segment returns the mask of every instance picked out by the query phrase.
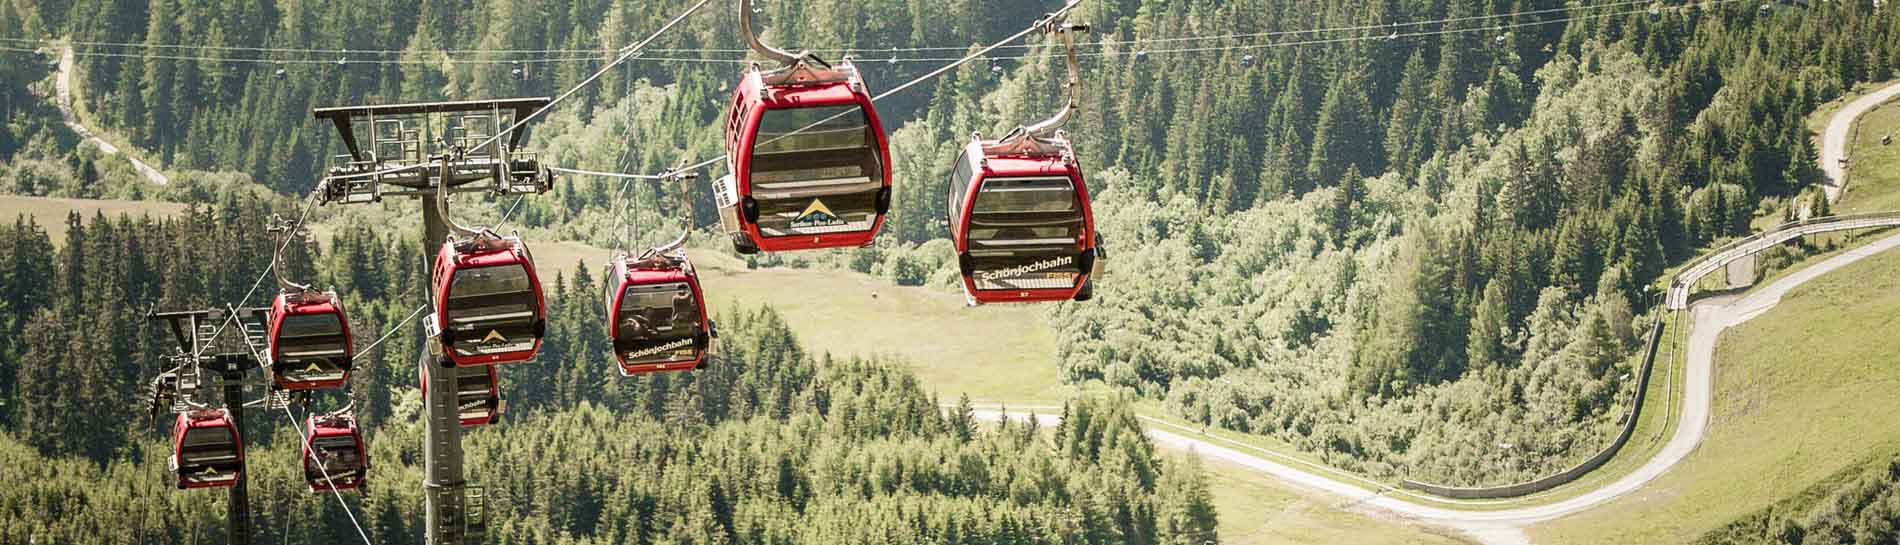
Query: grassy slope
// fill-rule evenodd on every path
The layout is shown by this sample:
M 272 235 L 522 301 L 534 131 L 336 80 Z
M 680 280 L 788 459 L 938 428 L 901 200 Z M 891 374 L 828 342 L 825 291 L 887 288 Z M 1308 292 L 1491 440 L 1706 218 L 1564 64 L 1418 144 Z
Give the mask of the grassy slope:
M 1859 121 L 1859 138 L 1851 146 L 1847 190 L 1835 211 L 1842 214 L 1900 209 L 1900 171 L 1893 167 L 1900 164 L 1900 140 L 1889 146 L 1881 144 L 1881 136 L 1900 132 L 1900 105 L 1888 103 L 1867 113 Z
M 709 300 L 715 309 L 769 303 L 782 313 L 804 344 L 840 355 L 892 354 L 904 357 L 923 382 L 947 401 L 966 391 L 973 398 L 1020 407 L 1058 405 L 1074 391 L 1061 384 L 1054 365 L 1054 338 L 1037 307 L 1005 306 L 966 309 L 959 294 L 926 288 L 896 287 L 883 279 L 855 273 L 789 269 L 747 270 L 739 260 L 719 253 L 693 251 Z M 1462 543 L 1416 526 L 1347 511 L 1337 498 L 1294 489 L 1270 477 L 1236 466 L 1207 462 L 1213 496 L 1221 518 L 1223 543 L 1367 543 L 1371 544 Z M 536 261 L 546 270 L 564 270 L 570 277 L 580 261 L 596 268 L 611 252 L 575 243 L 535 243 Z
M 1061 385 L 1055 366 L 1055 336 L 1041 321 L 1042 309 L 1022 306 L 964 308 L 960 294 L 932 289 L 892 286 L 887 280 L 856 273 L 771 268 L 748 271 L 742 262 L 721 253 L 692 251 L 708 301 L 716 315 L 720 309 L 769 303 L 783 314 L 805 345 L 842 357 L 886 354 L 904 357 L 922 381 L 949 402 L 965 392 L 978 402 L 1026 406 L 1058 406 L 1074 390 Z M 572 242 L 534 244 L 535 259 L 545 267 L 572 271 L 578 261 L 598 268 L 611 253 Z
M 1298 491 L 1273 478 L 1243 467 L 1212 460 L 1204 461 L 1220 520 L 1219 529 L 1222 543 L 1230 545 L 1271 544 L 1440 544 L 1467 543 L 1461 538 L 1448 536 L 1431 530 L 1351 511 L 1340 499 Z
M 1710 435 L 1682 464 L 1644 490 L 1595 510 L 1535 529 L 1532 537 L 1551 543 L 1681 543 L 1792 495 L 1873 455 L 1900 451 L 1900 419 L 1891 418 L 1893 391 L 1900 386 L 1900 355 L 1891 343 L 1871 341 L 1900 333 L 1900 254 L 1890 253 L 1870 258 L 1797 289 L 1775 309 L 1724 334 L 1717 351 L 1716 394 Z
M 55 246 L 63 246 L 65 239 L 65 221 L 69 212 L 76 210 L 88 219 L 97 212 L 102 212 L 109 216 L 115 217 L 122 213 L 134 215 L 150 214 L 156 217 L 168 216 L 182 212 L 186 208 L 182 204 L 152 201 L 94 200 L 4 195 L 0 197 L 0 221 L 11 222 L 22 214 L 28 216 L 47 231 Z

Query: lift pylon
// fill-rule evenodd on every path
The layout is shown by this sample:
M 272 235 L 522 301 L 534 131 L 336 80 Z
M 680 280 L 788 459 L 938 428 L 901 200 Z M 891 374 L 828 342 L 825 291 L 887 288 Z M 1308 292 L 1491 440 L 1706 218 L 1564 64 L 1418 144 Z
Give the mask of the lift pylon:
M 421 199 L 424 224 L 423 249 L 430 270 L 435 270 L 438 251 L 449 237 L 451 226 L 435 199 L 446 198 L 445 194 L 487 192 L 497 196 L 539 194 L 552 189 L 554 178 L 533 153 L 519 150 L 525 134 L 519 129 L 501 138 L 493 138 L 552 101 L 547 98 L 512 99 L 325 108 L 312 111 L 315 119 L 332 121 L 349 153 L 339 157 L 320 187 L 320 200 L 325 203 L 360 204 L 379 202 L 386 197 L 409 197 Z M 419 364 L 442 371 L 423 373 L 426 412 L 424 445 L 426 528 L 428 545 L 459 545 L 482 542 L 486 516 L 480 487 L 470 487 L 464 478 L 457 376 L 440 342 L 425 340 Z

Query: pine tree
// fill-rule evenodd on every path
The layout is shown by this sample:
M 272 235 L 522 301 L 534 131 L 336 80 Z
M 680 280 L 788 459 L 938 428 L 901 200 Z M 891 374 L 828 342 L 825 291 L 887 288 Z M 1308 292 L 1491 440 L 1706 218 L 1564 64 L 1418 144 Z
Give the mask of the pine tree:
M 1318 124 L 1313 137 L 1312 154 L 1306 165 L 1305 176 L 1316 184 L 1340 184 L 1347 170 L 1355 167 L 1362 172 L 1382 172 L 1384 152 L 1379 149 L 1371 120 L 1371 107 L 1366 96 L 1365 77 L 1355 72 L 1342 75 L 1334 80 L 1327 93 L 1320 110 Z

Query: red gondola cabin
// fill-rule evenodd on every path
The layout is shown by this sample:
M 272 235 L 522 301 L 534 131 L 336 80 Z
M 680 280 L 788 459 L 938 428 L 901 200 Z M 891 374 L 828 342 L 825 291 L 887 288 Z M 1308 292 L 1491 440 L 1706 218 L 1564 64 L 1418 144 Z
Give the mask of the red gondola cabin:
M 863 246 L 870 244 L 880 230 L 891 202 L 891 168 L 887 137 L 857 69 L 847 61 L 834 68 L 816 66 L 814 59 L 771 71 L 749 70 L 735 91 L 725 131 L 731 177 L 722 179 L 715 190 L 723 225 L 740 253 L 768 252 Z
M 421 393 L 426 399 L 429 380 L 428 373 L 437 370 L 454 374 L 456 378 L 457 404 L 461 426 L 467 427 L 487 425 L 498 421 L 504 407 L 498 384 L 498 369 L 494 366 L 469 366 L 446 368 L 423 365 L 420 371 Z
M 335 388 L 345 383 L 352 368 L 353 346 L 347 316 L 333 292 L 287 291 L 278 295 L 273 302 L 269 330 L 272 377 L 279 388 L 289 390 L 305 390 Z
M 443 245 L 439 253 L 434 274 L 437 306 L 436 322 L 440 328 L 440 341 L 455 366 L 490 365 L 528 361 L 535 355 L 545 334 L 545 306 L 540 283 L 526 245 L 518 237 L 496 237 L 483 235 L 468 241 L 451 240 Z
M 703 363 L 710 348 L 714 331 L 704 307 L 704 300 L 696 272 L 687 258 L 662 255 L 646 259 L 623 258 L 610 265 L 603 280 L 606 291 L 607 326 L 623 375 L 695 369 Z
M 202 410 L 178 414 L 173 429 L 174 450 L 167 467 L 176 477 L 176 487 L 185 489 L 232 486 L 240 479 L 244 463 L 244 454 L 238 430 L 226 411 L 220 410 Z
M 1099 239 L 1095 232 L 1087 187 L 1066 141 L 1032 142 L 1028 145 L 1002 145 L 977 139 L 957 159 L 949 181 L 948 212 L 964 286 L 971 301 L 978 304 L 1088 300 L 1093 296 L 1092 276 L 1097 270 Z M 1054 143 L 1056 150 L 1037 148 Z
M 309 435 L 303 446 L 304 476 L 311 491 L 352 490 L 360 488 L 366 479 L 369 466 L 368 452 L 355 419 L 347 415 L 313 415 L 307 419 L 305 428 Z

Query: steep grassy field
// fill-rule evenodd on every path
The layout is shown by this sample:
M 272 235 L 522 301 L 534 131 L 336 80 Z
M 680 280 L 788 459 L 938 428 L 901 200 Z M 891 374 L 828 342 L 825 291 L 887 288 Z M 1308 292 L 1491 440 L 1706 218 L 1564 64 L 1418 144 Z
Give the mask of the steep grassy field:
M 1900 350 L 1886 340 L 1900 333 L 1900 253 L 1889 252 L 1851 265 L 1795 290 L 1776 308 L 1725 333 L 1716 352 L 1716 393 L 1709 437 L 1682 464 L 1644 490 L 1600 508 L 1532 530 L 1538 543 L 1682 543 L 1783 499 L 1802 493 L 1812 485 L 1874 457 L 1900 451 L 1900 419 L 1893 418 L 1893 392 L 1900 387 Z
M 1211 460 L 1204 463 L 1219 516 L 1221 543 L 1231 545 L 1301 544 L 1324 545 L 1352 543 L 1369 545 L 1454 544 L 1469 542 L 1457 537 L 1450 537 L 1438 531 L 1352 511 L 1341 500 L 1296 490 L 1273 478 L 1243 467 Z
M 908 361 L 922 382 L 949 402 L 966 393 L 980 404 L 1053 406 L 1070 397 L 1073 389 L 1062 385 L 1056 371 L 1054 335 L 1041 321 L 1042 308 L 1023 306 L 964 308 L 961 294 L 925 288 L 895 286 L 885 279 L 849 272 L 773 268 L 748 270 L 742 261 L 718 252 L 691 251 L 712 311 L 738 306 L 755 307 L 764 302 L 775 307 L 807 346 L 839 356 L 896 355 Z M 573 242 L 543 243 L 533 245 L 536 260 L 544 270 L 564 270 L 570 277 L 578 263 L 585 262 L 595 276 L 612 252 Z
M 1858 131 L 1859 137 L 1851 146 L 1847 190 L 1835 210 L 1841 214 L 1895 210 L 1900 208 L 1900 104 L 1887 103 L 1861 117 Z M 1895 137 L 1891 144 L 1882 144 L 1882 135 L 1891 135 Z
M 108 216 L 116 217 L 122 213 L 134 215 L 149 214 L 155 217 L 165 217 L 182 212 L 187 207 L 177 203 L 151 201 L 96 200 L 5 195 L 0 197 L 0 220 L 10 223 L 22 215 L 30 217 L 47 231 L 55 247 L 64 245 L 66 231 L 65 222 L 68 213 L 76 210 L 89 219 L 95 212 L 102 212 Z

